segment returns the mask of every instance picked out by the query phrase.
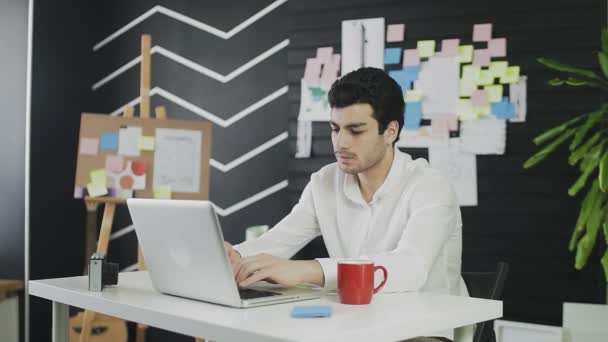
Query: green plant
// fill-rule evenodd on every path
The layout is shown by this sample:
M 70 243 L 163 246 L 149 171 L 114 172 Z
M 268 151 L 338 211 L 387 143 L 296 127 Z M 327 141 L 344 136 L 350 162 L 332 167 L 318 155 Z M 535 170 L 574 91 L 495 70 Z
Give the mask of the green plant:
M 559 146 L 569 141 L 569 157 L 568 161 L 571 166 L 577 166 L 581 174 L 568 190 L 569 196 L 575 196 L 582 191 L 587 192 L 583 197 L 578 218 L 575 225 L 569 244 L 569 250 L 575 253 L 575 268 L 579 270 L 585 266 L 599 236 L 603 235 L 604 244 L 608 245 L 608 103 L 608 37 L 608 31 L 603 30 L 601 34 L 601 50 L 597 54 L 602 75 L 595 71 L 564 64 L 548 58 L 537 58 L 538 62 L 553 70 L 560 72 L 564 78 L 556 78 L 548 81 L 549 86 L 589 87 L 598 89 L 603 97 L 598 109 L 589 113 L 581 114 L 558 126 L 546 131 L 533 140 L 536 145 L 545 145 L 542 149 L 529 158 L 524 164 L 524 168 L 530 168 L 543 160 Z M 608 249 L 600 260 L 608 283 Z

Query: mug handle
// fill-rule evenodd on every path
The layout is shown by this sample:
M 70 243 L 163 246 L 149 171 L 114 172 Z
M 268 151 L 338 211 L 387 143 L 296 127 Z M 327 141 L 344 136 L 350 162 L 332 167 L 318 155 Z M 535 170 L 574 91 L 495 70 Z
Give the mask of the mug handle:
M 387 280 L 388 274 L 386 268 L 382 266 L 376 266 L 372 269 L 374 270 L 374 274 L 377 270 L 382 270 L 384 279 L 383 280 L 373 291 L 373 294 L 375 294 L 382 289 L 382 288 L 385 284 Z

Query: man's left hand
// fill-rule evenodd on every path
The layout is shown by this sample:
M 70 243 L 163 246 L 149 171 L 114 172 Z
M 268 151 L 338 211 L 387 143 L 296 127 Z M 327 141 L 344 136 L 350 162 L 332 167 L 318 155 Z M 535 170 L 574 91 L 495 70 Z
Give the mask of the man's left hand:
M 314 260 L 291 260 L 277 257 L 266 254 L 260 254 L 254 256 L 242 258 L 240 261 L 239 269 L 236 276 L 236 281 L 240 287 L 247 287 L 257 282 L 262 280 L 283 285 L 289 287 L 293 287 L 303 282 L 308 282 L 317 284 L 323 286 L 323 273 L 319 263 Z

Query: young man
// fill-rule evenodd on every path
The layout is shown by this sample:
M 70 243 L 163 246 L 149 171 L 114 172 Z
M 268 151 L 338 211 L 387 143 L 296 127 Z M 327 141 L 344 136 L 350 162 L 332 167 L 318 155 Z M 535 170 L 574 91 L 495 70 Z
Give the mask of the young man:
M 461 294 L 461 216 L 456 197 L 447 180 L 422 159 L 415 160 L 395 147 L 403 124 L 404 103 L 400 86 L 382 70 L 365 67 L 347 74 L 332 85 L 330 93 L 332 141 L 337 162 L 326 166 L 313 174 L 298 203 L 287 216 L 273 228 L 259 238 L 233 247 L 226 244 L 238 284 L 245 288 L 262 279 L 289 286 L 304 282 L 315 283 L 330 289 L 337 287 L 337 260 L 351 258 L 372 260 L 376 264 L 386 266 L 389 276 L 382 292 L 423 291 L 457 295 Z M 319 234 L 323 236 L 330 258 L 301 261 L 288 259 Z M 431 340 L 448 340 L 453 338 L 453 331 L 432 334 L 440 337 Z

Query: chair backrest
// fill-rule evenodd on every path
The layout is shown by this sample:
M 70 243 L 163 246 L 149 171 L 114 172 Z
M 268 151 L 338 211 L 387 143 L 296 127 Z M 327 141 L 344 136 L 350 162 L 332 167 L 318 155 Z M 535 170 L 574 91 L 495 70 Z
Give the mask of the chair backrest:
M 495 272 L 463 272 L 462 276 L 465 282 L 470 296 L 472 297 L 498 300 L 502 299 L 504 285 L 509 269 L 509 265 L 505 262 L 499 262 Z M 492 321 L 486 321 L 477 324 L 477 326 L 473 340 L 473 342 L 496 342 Z

